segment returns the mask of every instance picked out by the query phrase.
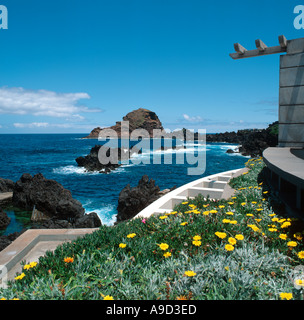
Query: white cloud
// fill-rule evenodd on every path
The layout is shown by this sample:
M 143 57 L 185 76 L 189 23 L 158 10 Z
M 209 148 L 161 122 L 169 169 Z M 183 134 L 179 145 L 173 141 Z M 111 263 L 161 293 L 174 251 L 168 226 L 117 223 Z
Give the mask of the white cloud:
M 16 128 L 54 128 L 73 129 L 77 129 L 90 130 L 94 127 L 97 127 L 97 125 L 87 124 L 64 123 L 57 123 L 37 122 L 33 122 L 31 123 L 15 123 L 12 125 Z
M 191 122 L 200 122 L 204 120 L 199 116 L 194 116 L 192 117 L 186 114 L 183 114 L 184 121 L 185 120 Z
M 87 112 L 100 112 L 100 109 L 90 109 L 87 107 L 82 105 L 78 105 L 78 101 L 82 99 L 90 99 L 90 96 L 86 93 L 81 92 L 79 93 L 60 93 L 44 90 L 28 90 L 21 87 L 13 88 L 2 87 L 0 90 L 0 114 L 16 114 L 20 115 L 31 114 L 35 116 L 45 116 L 78 120 L 82 120 L 85 118 L 78 113 Z
M 43 122 L 35 122 L 31 123 L 13 123 L 14 127 L 19 128 L 44 128 L 49 127 L 49 123 Z

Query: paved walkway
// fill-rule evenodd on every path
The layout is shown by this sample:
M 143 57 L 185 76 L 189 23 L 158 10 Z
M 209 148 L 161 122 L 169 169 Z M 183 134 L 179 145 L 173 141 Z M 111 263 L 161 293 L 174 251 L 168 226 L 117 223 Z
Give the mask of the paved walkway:
M 24 260 L 28 263 L 29 262 L 38 261 L 39 257 L 45 254 L 47 250 L 53 251 L 60 244 L 64 242 L 71 241 L 83 236 L 87 234 L 95 231 L 99 228 L 85 228 L 81 229 L 31 229 L 26 231 L 14 241 L 10 245 L 0 252 L 0 267 L 4 266 L 7 273 L 5 276 L 8 280 L 13 279 L 16 273 L 22 270 L 20 263 Z M 4 276 L 3 272 L 1 276 Z

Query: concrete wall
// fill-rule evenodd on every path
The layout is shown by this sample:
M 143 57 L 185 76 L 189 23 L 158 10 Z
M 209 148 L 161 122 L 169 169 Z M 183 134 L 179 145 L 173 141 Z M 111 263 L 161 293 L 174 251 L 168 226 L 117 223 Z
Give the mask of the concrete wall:
M 279 147 L 304 147 L 304 38 L 297 39 L 288 41 L 287 48 L 287 54 L 280 56 L 280 79 L 279 102 Z

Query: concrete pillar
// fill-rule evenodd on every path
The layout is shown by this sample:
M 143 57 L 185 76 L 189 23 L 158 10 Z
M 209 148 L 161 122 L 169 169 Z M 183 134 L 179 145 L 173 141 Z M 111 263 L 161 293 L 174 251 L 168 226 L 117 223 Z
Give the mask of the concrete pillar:
M 287 48 L 287 55 L 280 55 L 280 78 L 279 101 L 279 147 L 304 147 L 304 38 L 297 39 L 288 41 Z

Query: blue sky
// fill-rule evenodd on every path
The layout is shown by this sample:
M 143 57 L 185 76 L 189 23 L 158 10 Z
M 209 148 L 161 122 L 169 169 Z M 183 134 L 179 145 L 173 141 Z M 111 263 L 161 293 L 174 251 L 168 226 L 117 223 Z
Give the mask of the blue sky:
M 0 133 L 87 133 L 97 126 L 111 126 L 129 112 L 140 107 L 147 108 L 157 113 L 165 128 L 174 129 L 185 127 L 191 129 L 205 129 L 209 132 L 221 132 L 249 128 L 261 128 L 278 119 L 279 54 L 249 59 L 232 60 L 228 54 L 234 51 L 233 44 L 238 41 L 247 49 L 255 49 L 255 39 L 261 39 L 269 46 L 278 45 L 278 36 L 284 34 L 289 39 L 304 37 L 304 29 L 296 30 L 292 24 L 296 16 L 293 12 L 295 6 L 302 3 L 298 1 L 264 1 L 143 0 L 89 0 L 85 1 L 71 0 L 0 0 L 0 4 L 8 8 L 8 30 L 0 29 Z

